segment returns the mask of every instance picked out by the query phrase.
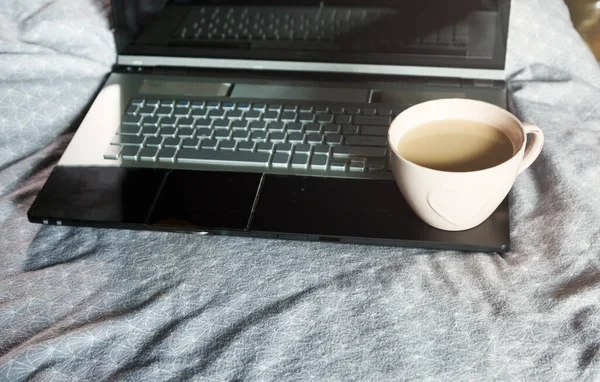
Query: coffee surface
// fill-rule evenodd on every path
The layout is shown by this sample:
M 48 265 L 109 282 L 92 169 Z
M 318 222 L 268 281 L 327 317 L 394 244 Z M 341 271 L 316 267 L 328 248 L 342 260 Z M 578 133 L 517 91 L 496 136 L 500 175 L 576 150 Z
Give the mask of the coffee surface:
M 513 146 L 508 136 L 499 129 L 485 123 L 466 120 L 440 120 L 421 125 L 412 130 L 402 137 L 397 147 L 401 156 L 410 161 L 421 166 L 441 171 L 458 172 L 477 171 L 496 166 L 513 157 Z

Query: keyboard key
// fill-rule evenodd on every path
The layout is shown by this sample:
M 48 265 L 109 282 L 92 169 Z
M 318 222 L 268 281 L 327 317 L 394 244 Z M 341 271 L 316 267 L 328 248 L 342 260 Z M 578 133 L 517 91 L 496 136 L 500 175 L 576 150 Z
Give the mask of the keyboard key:
M 305 112 L 309 113 L 313 110 L 311 105 L 300 105 L 298 109 L 301 112 Z
M 262 121 L 252 121 L 249 125 L 250 130 L 255 131 L 263 131 L 265 130 L 267 125 L 266 122 Z
M 360 113 L 360 109 L 356 107 L 348 107 L 350 108 L 346 108 L 346 113 L 352 115 L 356 115 Z
M 210 119 L 201 118 L 196 120 L 196 128 L 202 128 L 202 127 L 206 128 L 210 127 L 212 122 Z
M 330 161 L 329 168 L 332 170 L 337 170 L 344 171 L 346 168 L 347 160 L 339 159 L 333 159 Z
M 177 100 L 175 106 L 178 107 L 183 107 L 183 108 L 191 106 L 190 105 L 190 101 L 186 100 Z
M 224 140 L 226 141 L 221 141 L 219 146 L 219 150 L 229 150 L 233 151 L 235 146 L 236 141 L 232 141 Z
M 307 133 L 316 133 L 320 132 L 321 128 L 321 125 L 317 123 L 308 123 L 304 125 L 304 131 Z
M 177 122 L 177 125 L 180 127 L 192 127 L 194 122 L 194 119 L 192 118 L 179 118 Z
M 234 109 L 235 105 L 233 102 L 223 102 L 222 106 L 221 107 L 226 110 L 230 110 Z
M 141 108 L 140 109 L 138 113 L 141 115 L 145 116 L 149 116 L 153 114 L 155 110 L 155 107 L 153 106 L 145 106 Z
M 389 127 L 385 126 L 373 126 L 365 125 L 360 128 L 361 135 L 383 136 L 387 136 L 387 134 Z
M 175 156 L 177 149 L 172 147 L 163 147 L 165 148 L 161 148 L 157 157 L 157 160 L 161 162 L 174 162 Z
M 175 103 L 174 100 L 170 99 L 162 99 L 164 100 L 160 100 L 160 106 L 166 106 L 173 107 Z
M 168 137 L 170 138 L 165 138 L 165 140 L 163 142 L 163 146 L 166 147 L 178 147 L 181 142 L 181 139 L 179 138 Z
M 328 154 L 330 149 L 330 146 L 323 144 L 318 144 L 313 146 L 313 153 L 318 154 Z
M 173 111 L 171 107 L 162 106 L 158 108 L 156 112 L 156 115 L 163 116 L 169 116 L 172 112 Z
M 265 104 L 260 103 L 256 103 L 252 105 L 252 108 L 253 110 L 264 111 L 266 107 Z
M 179 128 L 178 132 L 178 136 L 182 138 L 191 137 L 193 136 L 195 130 L 191 128 Z
M 138 135 L 140 132 L 140 127 L 136 125 L 123 125 L 121 126 L 120 126 L 117 132 L 117 134 L 126 135 Z
M 308 154 L 298 153 L 294 153 L 292 156 L 291 164 L 292 168 L 305 168 L 308 164 L 309 157 Z
M 359 127 L 355 125 L 345 125 L 343 126 L 342 127 L 342 134 L 347 135 L 354 134 L 358 134 L 359 131 Z
M 125 112 L 126 115 L 135 115 L 138 109 L 139 108 L 135 105 L 132 105 L 128 106 Z
M 230 121 L 226 119 L 221 119 L 223 120 L 215 120 L 213 124 L 213 129 L 217 130 L 217 129 L 221 130 L 226 129 L 224 130 L 228 130 L 229 128 Z
M 378 115 L 383 116 L 391 116 L 392 114 L 392 110 L 390 109 L 378 109 Z
M 270 104 L 267 106 L 267 110 L 271 110 L 278 111 L 281 109 L 282 105 L 278 104 Z
M 159 121 L 159 117 L 157 116 L 147 116 L 143 118 L 142 123 L 144 126 L 148 126 L 148 125 L 152 126 L 157 125 Z
M 115 135 L 111 141 L 111 145 L 135 145 L 139 146 L 140 145 L 144 142 L 144 137 L 142 136 L 126 135 Z
M 181 149 L 177 157 L 177 161 L 183 163 L 199 163 L 222 164 L 246 164 L 250 163 L 258 165 L 267 165 L 270 155 L 269 153 L 244 151 L 214 150 L 201 150 L 187 149 Z
M 187 117 L 190 113 L 191 109 L 188 107 L 176 107 L 174 112 L 173 115 L 179 117 Z
M 333 156 L 341 158 L 354 157 L 384 157 L 386 153 L 386 149 L 381 147 L 374 147 L 352 146 L 343 146 L 339 145 L 333 147 Z
M 385 147 L 387 144 L 387 137 L 371 136 L 348 136 L 345 140 L 345 144 L 349 146 L 374 146 Z
M 273 167 L 283 168 L 287 167 L 288 162 L 291 154 L 287 153 L 278 152 L 273 155 L 272 162 L 271 162 Z
M 232 139 L 237 140 L 247 140 L 248 136 L 248 131 L 238 130 L 237 131 L 233 131 L 232 138 Z
M 159 147 L 152 146 L 149 146 L 142 148 L 138 155 L 139 159 L 143 161 L 154 161 L 159 149 L 157 148 Z
M 333 122 L 333 115 L 329 114 L 328 114 L 321 113 L 317 114 L 317 122 L 322 123 L 328 123 Z
M 234 130 L 246 130 L 248 127 L 248 121 L 240 120 L 236 120 L 231 122 L 231 129 Z
M 291 143 L 279 143 L 275 145 L 275 151 L 278 152 L 289 152 L 292 150 L 292 146 L 293 147 Z
M 336 106 L 331 108 L 331 113 L 336 114 L 340 114 L 344 113 L 344 108 L 342 107 Z
M 197 148 L 200 142 L 201 141 L 197 138 L 187 138 L 182 141 L 182 147 L 189 148 Z
M 294 153 L 309 153 L 311 148 L 311 145 L 307 144 L 297 144 L 295 145 L 294 146 Z
M 132 99 L 130 103 L 133 105 L 135 105 L 139 106 L 143 105 L 144 102 L 143 99 L 137 98 L 133 98 L 135 99 Z
M 124 146 L 122 149 L 121 153 L 121 157 L 125 160 L 135 160 L 137 159 L 137 155 L 140 150 L 140 146 Z
M 205 106 L 205 102 L 203 101 L 193 101 L 191 105 L 191 106 L 193 109 L 204 108 Z
M 159 104 L 159 100 L 155 99 L 147 99 L 145 103 L 146 105 L 154 107 L 158 105 Z
M 284 123 L 275 121 L 273 122 L 269 122 L 267 126 L 267 130 L 271 132 L 283 132 L 285 128 L 285 127 Z
M 281 132 L 272 132 L 270 133 L 269 134 L 269 141 L 277 143 L 278 142 L 283 142 L 285 139 L 285 133 Z
M 123 125 L 133 125 L 135 126 L 140 125 L 142 118 L 142 116 L 140 115 L 125 115 L 122 120 L 121 123 Z
M 195 132 L 195 137 L 201 138 L 210 137 L 212 133 L 212 130 L 208 128 L 199 128 L 195 129 L 196 133 Z
M 214 139 L 206 139 L 201 142 L 201 148 L 206 149 L 216 149 L 218 142 L 218 140 Z
M 324 133 L 327 134 L 339 133 L 340 127 L 339 125 L 335 124 L 325 124 L 324 126 L 323 124 Z
M 142 135 L 147 136 L 155 136 L 158 134 L 159 128 L 156 126 L 144 126 L 141 131 Z
M 385 126 L 389 126 L 391 119 L 390 117 L 378 116 L 363 116 L 359 115 L 354 117 L 354 123 L 358 125 L 372 125 Z
M 274 146 L 273 143 L 269 142 L 258 142 L 256 146 L 256 150 L 259 151 L 270 152 L 272 151 Z
M 349 115 L 341 115 L 339 114 L 335 116 L 335 123 L 340 124 L 347 124 L 351 123 L 352 117 Z
M 301 132 L 302 130 L 302 124 L 300 123 L 287 123 L 285 126 L 286 131 L 291 133 L 292 132 Z
M 363 158 L 359 159 L 353 159 L 349 162 L 348 167 L 350 171 L 352 171 L 361 172 L 365 170 L 365 160 L 366 159 Z
M 163 127 L 174 127 L 176 123 L 176 118 L 174 117 L 162 117 L 160 121 L 160 125 Z
M 323 138 L 323 136 L 319 134 L 306 134 L 306 142 L 312 144 L 319 144 L 322 142 Z
M 191 117 L 198 118 L 203 118 L 207 116 L 208 112 L 208 110 L 203 108 L 201 109 L 192 109 L 191 116 Z
M 315 117 L 315 115 L 311 113 L 300 113 L 298 117 L 298 120 L 301 122 L 313 122 Z
M 288 122 L 290 122 L 295 121 L 296 117 L 296 113 L 291 111 L 286 111 L 281 114 L 281 121 Z
M 382 171 L 385 169 L 386 161 L 384 158 L 368 158 L 366 163 L 366 167 L 368 171 Z
M 217 132 L 216 130 L 213 136 L 213 139 L 217 139 L 221 140 L 224 139 L 228 139 L 230 134 L 230 131 L 226 130 L 218 130 Z
M 286 111 L 292 111 L 292 112 L 297 110 L 297 106 L 295 105 L 287 104 L 289 105 L 284 105 L 283 110 Z
M 361 114 L 367 116 L 375 115 L 376 114 L 376 110 L 373 108 L 363 108 Z M 357 122 L 356 122 L 354 123 L 359 123 Z
M 244 118 L 244 119 L 250 121 L 259 119 L 261 114 L 259 111 L 253 110 L 245 113 Z
M 109 145 L 104 154 L 103 155 L 104 159 L 115 160 L 119 158 L 122 147 L 117 145 Z
M 161 137 L 147 137 L 145 141 L 145 146 L 159 146 L 162 144 L 163 138 Z
M 279 113 L 276 111 L 268 111 L 263 114 L 262 119 L 265 121 L 273 121 L 277 120 Z
M 216 109 L 214 110 L 210 110 L 208 114 L 208 117 L 214 119 L 220 119 L 224 117 L 225 115 L 225 111 L 223 110 Z
M 311 159 L 310 167 L 312 168 L 319 169 L 326 169 L 328 158 L 326 155 L 313 155 Z
M 240 151 L 252 151 L 254 147 L 255 144 L 253 142 L 249 142 L 245 141 L 247 142 L 239 142 L 238 147 L 237 149 Z
M 289 133 L 288 136 L 288 141 L 294 143 L 303 142 L 304 140 L 304 134 L 300 133 Z
M 338 145 L 342 143 L 342 135 L 338 134 L 329 134 L 325 136 L 325 142 L 330 145 Z
M 257 142 L 261 142 L 266 140 L 267 134 L 266 132 L 262 131 L 252 131 L 250 135 L 250 140 Z
M 219 102 L 215 101 L 210 101 L 206 102 L 206 108 L 209 109 L 217 109 L 219 106 Z
M 238 103 L 237 105 L 237 109 L 240 110 L 245 111 L 250 109 L 250 104 L 248 103 Z
M 328 107 L 326 106 L 316 106 L 315 108 L 315 112 L 320 113 L 318 112 L 326 113 L 328 111 Z
M 231 120 L 239 120 L 241 119 L 243 115 L 243 111 L 239 110 L 231 110 L 226 113 L 226 118 L 227 118 Z
M 160 130 L 159 134 L 164 137 L 168 137 L 169 136 L 174 137 L 176 132 L 176 129 L 172 127 L 161 127 Z

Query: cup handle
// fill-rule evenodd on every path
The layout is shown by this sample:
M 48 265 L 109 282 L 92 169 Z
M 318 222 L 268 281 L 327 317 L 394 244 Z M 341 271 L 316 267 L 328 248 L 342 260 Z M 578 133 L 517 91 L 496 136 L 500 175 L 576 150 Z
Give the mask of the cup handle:
M 537 126 L 527 123 L 523 123 L 523 127 L 527 138 L 527 144 L 522 162 L 518 172 L 519 175 L 532 164 L 536 160 L 540 153 L 544 144 L 544 136 L 541 130 Z

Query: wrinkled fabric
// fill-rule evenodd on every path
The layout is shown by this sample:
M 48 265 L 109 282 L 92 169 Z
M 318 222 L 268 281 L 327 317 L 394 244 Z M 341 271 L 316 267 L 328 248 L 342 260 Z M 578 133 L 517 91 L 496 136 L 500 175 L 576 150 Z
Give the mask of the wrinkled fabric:
M 600 375 L 600 68 L 569 20 L 568 8 L 559 0 L 513 0 L 507 66 L 511 110 L 523 120 L 541 126 L 547 140 L 539 160 L 519 177 L 511 192 L 511 252 L 502 255 L 348 245 L 36 225 L 27 222 L 26 212 L 68 143 L 78 122 L 115 60 L 107 1 L 77 0 L 0 1 L 0 295 L 0 380 L 166 380 L 177 379 L 218 380 L 481 380 L 598 381 Z

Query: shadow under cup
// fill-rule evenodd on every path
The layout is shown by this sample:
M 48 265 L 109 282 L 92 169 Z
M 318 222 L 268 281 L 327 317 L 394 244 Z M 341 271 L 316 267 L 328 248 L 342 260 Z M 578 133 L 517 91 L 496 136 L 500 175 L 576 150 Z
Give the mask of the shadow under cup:
M 521 123 L 515 116 L 503 109 L 485 102 L 465 99 L 441 99 L 418 104 L 406 110 L 394 119 L 388 132 L 388 140 L 391 166 L 397 185 L 410 207 L 426 223 L 441 230 L 457 231 L 470 229 L 482 223 L 492 214 L 508 194 L 518 174 L 524 170 L 537 158 L 543 144 L 543 134 L 536 126 Z M 512 156 L 500 164 L 474 171 L 441 171 L 416 164 L 404 158 L 398 150 L 399 144 L 406 134 L 431 122 L 464 120 L 481 123 L 500 130 L 512 143 Z M 528 133 L 534 134 L 530 144 L 526 146 Z

